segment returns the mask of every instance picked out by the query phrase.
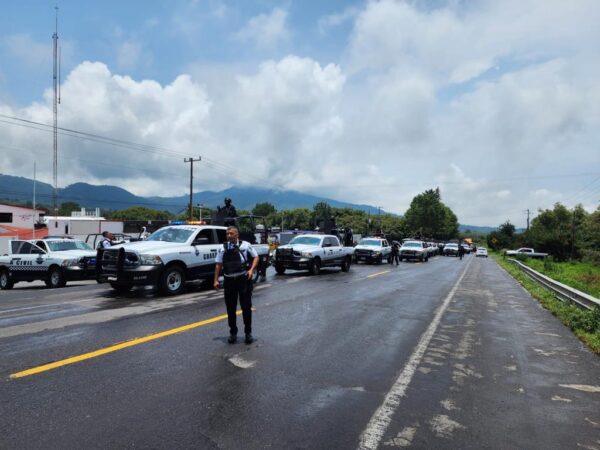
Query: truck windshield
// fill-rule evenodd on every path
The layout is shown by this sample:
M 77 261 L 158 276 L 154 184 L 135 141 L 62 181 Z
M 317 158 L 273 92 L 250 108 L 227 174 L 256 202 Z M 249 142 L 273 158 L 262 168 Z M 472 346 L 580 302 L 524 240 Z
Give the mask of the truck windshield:
M 51 251 L 55 252 L 73 250 L 94 250 L 90 246 L 82 241 L 74 240 L 69 240 L 67 241 L 48 241 L 46 242 L 50 250 Z
M 313 245 L 317 246 L 320 245 L 321 239 L 322 238 L 317 237 L 301 236 L 297 236 L 288 243 L 291 245 L 296 244 L 309 245 Z
M 422 247 L 422 243 L 421 242 L 409 241 L 403 244 L 404 247 Z
M 147 238 L 147 241 L 160 241 L 180 243 L 185 243 L 194 231 L 195 230 L 183 228 L 165 227 L 158 230 L 152 234 Z
M 363 239 L 359 242 L 359 246 L 360 245 L 381 246 L 381 241 L 369 239 Z

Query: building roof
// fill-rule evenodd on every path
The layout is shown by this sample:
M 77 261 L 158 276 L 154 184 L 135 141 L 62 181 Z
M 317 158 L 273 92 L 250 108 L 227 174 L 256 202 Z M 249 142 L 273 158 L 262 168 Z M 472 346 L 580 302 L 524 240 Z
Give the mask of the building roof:
M 5 207 L 7 207 L 21 209 L 28 211 L 34 211 L 34 209 L 32 208 L 20 205 L 16 205 L 8 203 L 0 203 L 0 208 Z M 48 211 L 41 209 L 35 209 L 36 212 L 41 213 L 45 213 Z

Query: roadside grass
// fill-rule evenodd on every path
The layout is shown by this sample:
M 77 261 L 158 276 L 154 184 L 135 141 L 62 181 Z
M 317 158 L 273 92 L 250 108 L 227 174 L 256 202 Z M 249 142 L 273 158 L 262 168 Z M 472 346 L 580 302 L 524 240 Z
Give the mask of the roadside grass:
M 555 280 L 586 293 L 600 299 L 600 266 L 592 263 L 574 262 L 554 262 L 549 259 L 541 260 L 525 259 L 521 261 L 533 269 L 546 275 Z
M 596 307 L 593 311 L 585 310 L 558 299 L 551 292 L 534 281 L 522 273 L 518 267 L 498 254 L 490 252 L 490 256 L 522 285 L 547 309 L 573 331 L 575 335 L 593 351 L 600 356 L 600 308 Z M 566 284 L 567 283 L 554 277 L 552 273 L 543 272 L 548 276 Z M 531 267 L 538 270 L 535 266 Z M 575 288 L 582 290 L 578 287 Z

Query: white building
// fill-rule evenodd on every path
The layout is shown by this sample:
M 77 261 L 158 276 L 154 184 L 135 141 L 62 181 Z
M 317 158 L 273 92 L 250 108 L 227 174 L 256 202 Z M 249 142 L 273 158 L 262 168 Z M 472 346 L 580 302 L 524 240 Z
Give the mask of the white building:
M 24 207 L 5 204 L 0 204 L 0 226 L 4 225 L 19 228 L 32 228 L 33 224 L 39 221 L 46 213 L 46 211 Z

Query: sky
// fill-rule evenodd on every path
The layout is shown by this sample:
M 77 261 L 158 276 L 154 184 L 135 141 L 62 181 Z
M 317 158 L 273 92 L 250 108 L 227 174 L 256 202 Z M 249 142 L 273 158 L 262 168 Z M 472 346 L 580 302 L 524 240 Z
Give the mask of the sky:
M 75 182 L 116 185 L 143 196 L 169 196 L 189 193 L 189 167 L 184 157 L 202 158 L 194 167 L 194 191 L 223 189 L 233 185 L 295 190 L 344 201 L 369 204 L 402 215 L 416 194 L 439 186 L 443 200 L 463 224 L 497 226 L 507 220 L 520 227 L 540 209 L 550 208 L 558 201 L 571 208 L 580 203 L 590 212 L 600 204 L 600 3 L 596 0 L 487 0 L 274 1 L 266 0 L 112 1 L 66 0 L 58 2 L 58 31 L 61 60 L 59 127 L 67 129 L 58 135 L 58 186 L 64 187 Z M 31 178 L 35 160 L 38 180 L 52 183 L 53 133 L 52 36 L 55 30 L 55 1 L 22 0 L 2 4 L 0 23 L 0 173 Z

